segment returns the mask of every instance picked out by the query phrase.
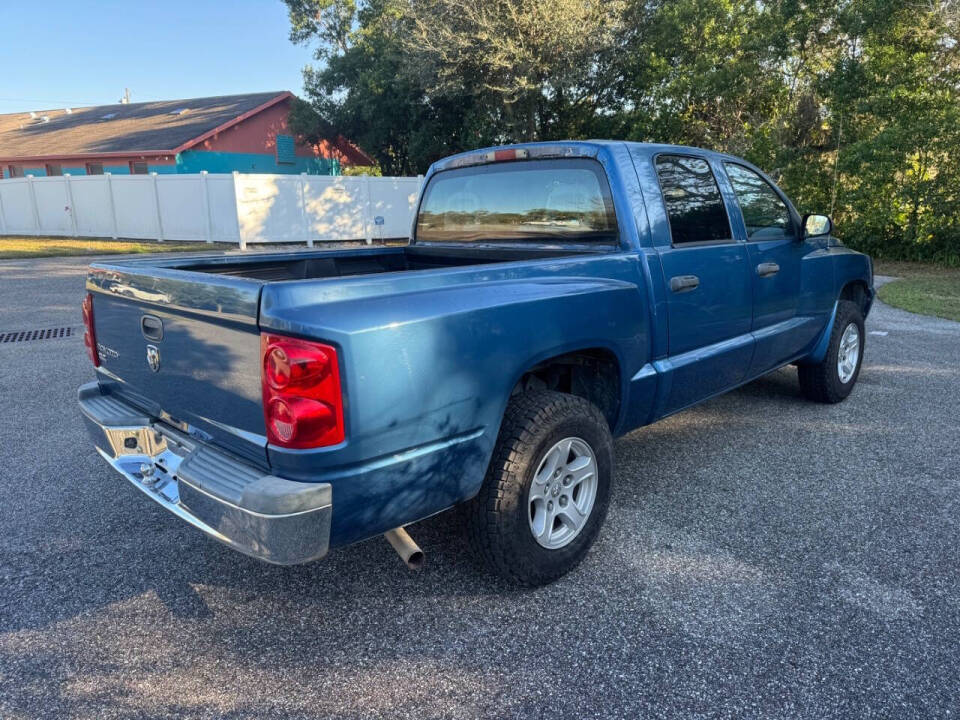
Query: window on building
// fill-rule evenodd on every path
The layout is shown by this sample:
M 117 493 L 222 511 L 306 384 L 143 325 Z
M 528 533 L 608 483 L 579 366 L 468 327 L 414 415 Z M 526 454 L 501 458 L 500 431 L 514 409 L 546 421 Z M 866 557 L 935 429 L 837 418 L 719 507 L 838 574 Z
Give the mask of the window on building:
M 146 161 L 131 161 L 129 164 L 131 174 L 138 174 L 143 175 L 148 174 L 148 167 Z
M 794 237 L 793 225 L 788 207 L 768 183 L 754 171 L 738 164 L 726 163 L 725 168 L 738 200 L 744 220 L 749 240 L 761 241 L 766 240 L 777 240 Z
M 295 142 L 293 137 L 289 135 L 276 135 L 276 159 L 278 164 L 295 164 L 296 160 L 295 153 Z
M 47 176 L 62 176 L 62 166 L 59 164 L 45 164 L 45 171 Z
M 24 177 L 24 171 L 22 167 L 14 165 L 8 165 L 8 171 L 9 177 L 13 178 Z
M 660 155 L 655 162 L 664 201 L 667 211 L 673 244 L 731 241 L 732 236 L 726 211 L 718 186 L 708 163 L 702 158 L 674 155 Z
M 86 164 L 86 175 L 104 175 L 104 167 L 102 163 L 92 162 Z

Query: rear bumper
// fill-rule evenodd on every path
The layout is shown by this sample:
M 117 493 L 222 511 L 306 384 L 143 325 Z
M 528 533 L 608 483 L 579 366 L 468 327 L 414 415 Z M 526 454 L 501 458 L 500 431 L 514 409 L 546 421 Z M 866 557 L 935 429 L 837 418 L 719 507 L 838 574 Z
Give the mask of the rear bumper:
M 324 556 L 329 548 L 332 513 L 332 489 L 330 484 L 299 482 L 264 474 L 259 470 L 144 414 L 113 396 L 102 394 L 96 382 L 79 388 L 79 404 L 87 427 L 99 452 L 110 465 L 142 492 L 174 514 L 210 536 L 241 552 L 274 564 L 293 564 L 307 562 Z

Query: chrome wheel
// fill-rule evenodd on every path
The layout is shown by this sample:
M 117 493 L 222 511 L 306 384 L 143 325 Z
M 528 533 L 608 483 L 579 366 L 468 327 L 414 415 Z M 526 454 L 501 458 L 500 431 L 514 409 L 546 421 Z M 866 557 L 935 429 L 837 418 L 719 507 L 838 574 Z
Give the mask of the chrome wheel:
M 528 493 L 528 516 L 531 532 L 538 543 L 548 549 L 559 549 L 570 543 L 581 531 L 587 523 L 596 499 L 598 483 L 596 458 L 592 449 L 583 439 L 570 437 L 563 439 L 548 450 L 539 463 Z
M 860 352 L 860 332 L 856 323 L 850 323 L 845 329 L 841 337 L 838 350 L 837 369 L 840 382 L 844 384 L 848 383 L 854 375 L 858 363 Z

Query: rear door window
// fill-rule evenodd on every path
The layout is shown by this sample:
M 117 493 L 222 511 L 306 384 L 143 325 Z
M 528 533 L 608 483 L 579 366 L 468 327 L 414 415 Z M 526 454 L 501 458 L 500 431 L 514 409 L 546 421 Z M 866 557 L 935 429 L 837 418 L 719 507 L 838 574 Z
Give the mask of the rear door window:
M 701 158 L 679 155 L 659 155 L 656 160 L 656 168 L 669 221 L 673 245 L 712 242 L 732 242 L 732 237 L 728 217 L 716 180 L 707 161 Z
M 615 244 L 619 235 L 609 183 L 600 163 L 591 159 L 552 159 L 496 163 L 439 172 L 429 180 L 417 218 L 415 239 L 424 242 L 555 242 Z

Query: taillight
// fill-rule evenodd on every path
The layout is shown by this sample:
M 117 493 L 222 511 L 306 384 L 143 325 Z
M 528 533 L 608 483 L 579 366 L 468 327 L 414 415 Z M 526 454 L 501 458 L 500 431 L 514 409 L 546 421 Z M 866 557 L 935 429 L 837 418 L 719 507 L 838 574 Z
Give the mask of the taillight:
M 337 444 L 344 440 L 343 407 L 336 348 L 329 345 L 264 333 L 261 337 L 261 373 L 263 401 L 268 441 L 281 446 L 295 448 L 314 448 Z
M 83 323 L 85 328 L 84 337 L 84 343 L 88 356 L 95 367 L 100 367 L 100 360 L 98 351 L 94 326 L 93 307 L 93 297 L 91 293 L 87 293 L 82 302 L 82 311 Z

